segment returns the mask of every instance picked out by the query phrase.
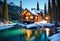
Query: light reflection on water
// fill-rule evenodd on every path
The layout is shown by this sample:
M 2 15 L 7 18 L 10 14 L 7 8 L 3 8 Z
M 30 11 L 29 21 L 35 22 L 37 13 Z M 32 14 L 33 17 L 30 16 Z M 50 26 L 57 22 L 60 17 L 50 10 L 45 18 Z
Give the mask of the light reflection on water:
M 25 37 L 27 41 L 33 41 L 31 40 L 35 41 L 33 40 L 38 41 L 47 41 L 46 31 L 44 30 L 45 31 L 39 30 L 35 30 L 33 33 L 33 30 L 27 30 L 26 32 L 26 36 Z M 34 35 L 33 36 L 33 34 L 34 34 Z M 35 38 L 32 38 L 33 37 Z
M 34 30 L 32 29 L 32 30 L 31 29 L 29 30 L 29 29 L 23 29 L 26 30 L 26 33 L 18 36 L 18 35 L 16 37 L 13 36 L 13 37 L 12 36 L 10 40 L 12 40 L 13 39 L 15 41 L 16 38 L 16 41 L 17 41 L 18 38 L 20 39 L 20 41 L 46 41 L 47 38 L 47 36 L 46 36 L 46 31 L 45 30 L 38 30 L 38 29 L 36 29 Z M 20 29 L 21 30 L 21 29 Z M 14 31 L 15 32 L 15 31 Z M 20 38 L 19 38 L 20 37 Z
M 26 37 L 27 41 L 31 36 L 32 34 L 32 30 L 27 30 L 26 33 Z

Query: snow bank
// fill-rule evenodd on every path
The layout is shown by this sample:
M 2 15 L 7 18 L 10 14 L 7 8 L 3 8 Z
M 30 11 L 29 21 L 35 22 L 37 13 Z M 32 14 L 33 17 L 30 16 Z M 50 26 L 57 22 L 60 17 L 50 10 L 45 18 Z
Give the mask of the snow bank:
M 21 27 L 25 27 L 26 25 L 22 23 L 17 24 Z
M 60 33 L 56 34 L 48 38 L 50 41 L 60 41 Z
M 54 24 L 48 23 L 45 25 L 50 27 L 55 25 Z
M 0 25 L 0 30 L 1 30 L 13 27 L 13 26 L 17 24 L 15 23 L 11 23 L 13 24 L 4 24 Z
M 26 28 L 37 27 L 37 25 L 35 24 L 30 24 L 26 25 Z

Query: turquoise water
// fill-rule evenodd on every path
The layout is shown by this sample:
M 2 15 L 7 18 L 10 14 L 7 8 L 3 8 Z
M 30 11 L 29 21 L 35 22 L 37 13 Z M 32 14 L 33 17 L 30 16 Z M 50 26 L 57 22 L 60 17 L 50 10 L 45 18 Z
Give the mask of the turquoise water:
M 46 35 L 46 31 L 38 30 L 39 29 L 32 30 L 34 29 L 29 29 L 21 28 L 20 30 L 19 26 L 16 26 L 10 29 L 7 29 L 0 31 L 0 40 L 3 41 L 47 41 L 48 40 Z M 29 35 L 31 36 L 29 38 L 25 38 L 29 36 L 27 36 L 27 33 L 30 33 Z M 30 32 L 28 32 L 28 31 L 29 31 Z M 36 31 L 37 31 L 37 32 L 36 33 Z M 40 34 L 40 32 L 41 32 L 41 33 Z M 30 35 L 30 34 L 31 34 L 32 35 Z
M 43 33 L 39 33 L 39 31 L 41 30 L 37 30 L 38 33 L 36 34 L 35 35 L 35 31 L 31 30 L 32 32 L 31 36 L 30 36 L 29 40 L 26 40 L 26 33 L 27 29 L 17 29 L 13 30 L 9 30 L 11 31 L 7 30 L 2 33 L 2 37 L 5 37 L 2 39 L 6 39 L 6 41 L 8 40 L 9 41 L 47 41 L 47 39 L 46 32 L 44 31 L 41 32 Z

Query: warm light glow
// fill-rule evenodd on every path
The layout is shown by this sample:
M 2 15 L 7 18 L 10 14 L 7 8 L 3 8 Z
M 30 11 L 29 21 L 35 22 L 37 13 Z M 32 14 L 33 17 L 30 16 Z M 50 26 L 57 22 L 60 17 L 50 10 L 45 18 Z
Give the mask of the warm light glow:
M 27 11 L 26 9 L 22 15 L 24 15 Z
M 44 20 L 39 23 L 48 23 L 46 22 L 48 21 Z
M 26 17 L 26 18 L 28 22 L 28 17 Z
M 28 12 L 25 14 L 28 15 Z
M 38 22 L 41 22 L 43 19 L 41 16 L 38 16 Z
M 49 36 L 49 33 L 50 29 L 49 28 L 45 28 L 47 36 Z
M 34 22 L 37 24 L 41 23 L 46 24 L 47 22 L 48 21 L 44 20 L 40 22 Z
M 34 18 L 37 19 L 37 17 Z
M 29 15 L 31 14 L 29 13 L 28 13 Z
M 40 34 L 42 34 L 42 30 L 40 30 Z
M 37 34 L 38 33 L 36 29 L 35 34 Z
M 30 16 L 31 19 L 33 19 L 33 16 Z
M 50 18 L 48 16 L 44 18 L 47 20 Z
M 26 34 L 27 32 L 27 38 L 29 39 L 32 33 L 32 31 L 31 30 L 27 30 Z
M 29 11 L 28 13 L 27 11 L 26 15 L 30 15 Z

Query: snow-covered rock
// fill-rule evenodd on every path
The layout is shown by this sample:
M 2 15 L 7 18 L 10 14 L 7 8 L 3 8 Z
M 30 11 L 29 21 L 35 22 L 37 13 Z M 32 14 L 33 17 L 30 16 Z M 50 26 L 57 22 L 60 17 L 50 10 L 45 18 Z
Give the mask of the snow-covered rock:
M 44 27 L 44 25 L 42 24 L 36 24 L 37 26 Z
M 45 26 L 49 26 L 50 27 L 54 26 L 54 24 L 48 23 L 46 24 L 45 25 Z
M 55 25 L 50 23 L 47 23 L 45 20 L 43 24 L 43 22 L 37 22 L 30 24 L 19 23 L 18 25 L 21 27 L 31 28 L 35 27 L 38 28 L 43 27 L 44 29 L 45 26 L 49 26 L 50 27 Z
M 37 25 L 35 24 L 30 24 L 26 25 L 26 28 L 37 27 Z
M 50 41 L 60 41 L 60 33 L 58 33 L 48 38 Z
M 22 23 L 17 24 L 21 27 L 25 27 L 26 25 Z
M 40 22 L 36 22 L 34 23 L 43 27 L 46 26 L 50 27 L 54 26 L 54 24 L 48 23 L 46 22 L 48 21 L 42 21 Z
M 34 24 L 28 24 L 27 23 L 26 28 L 33 28 L 33 27 L 37 28 L 44 27 L 44 25 L 42 24 L 38 24 L 32 23 Z

